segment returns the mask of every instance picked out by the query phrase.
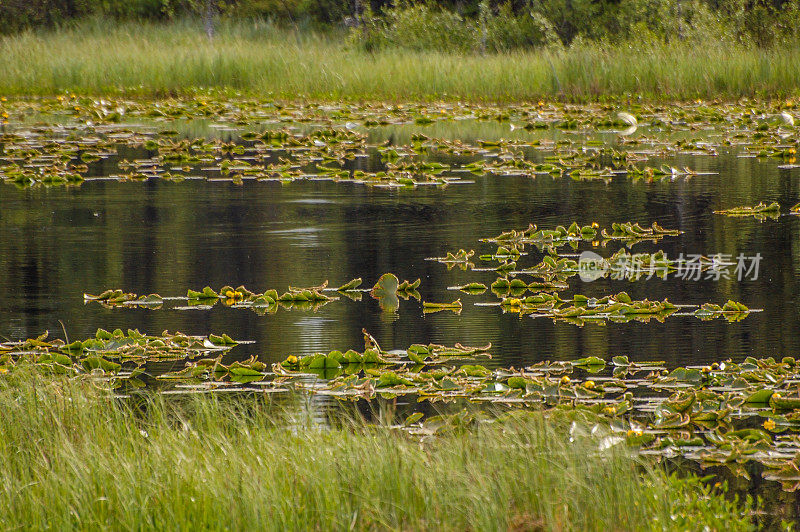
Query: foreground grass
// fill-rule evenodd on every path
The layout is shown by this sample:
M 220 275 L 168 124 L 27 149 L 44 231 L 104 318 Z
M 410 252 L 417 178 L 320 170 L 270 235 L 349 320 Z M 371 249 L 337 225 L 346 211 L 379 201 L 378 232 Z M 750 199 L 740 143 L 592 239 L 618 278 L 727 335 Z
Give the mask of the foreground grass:
M 5 529 L 89 529 L 132 530 L 283 529 L 614 530 L 692 530 L 696 529 L 739 530 L 751 526 L 735 504 L 711 494 L 696 481 L 680 481 L 643 466 L 630 456 L 616 451 L 598 452 L 596 438 L 569 443 L 566 423 L 545 421 L 538 415 L 436 437 L 424 443 L 386 428 L 356 427 L 322 430 L 296 424 L 290 429 L 281 424 L 263 400 L 251 397 L 244 402 L 201 397 L 175 403 L 157 399 L 136 407 L 121 405 L 89 380 L 54 380 L 23 372 L 0 379 L 0 457 L 0 521 Z
M 199 23 L 174 23 L 170 25 L 95 22 L 53 32 L 28 33 L 0 38 L 0 93 L 7 95 L 52 94 L 67 90 L 96 95 L 124 92 L 151 95 L 187 93 L 203 88 L 217 88 L 281 98 L 308 97 L 318 99 L 450 99 L 515 101 L 546 97 L 581 99 L 634 95 L 663 99 L 790 95 L 800 93 L 800 54 L 794 46 L 764 50 L 716 42 L 603 47 L 596 45 L 575 46 L 565 51 L 531 51 L 483 56 L 388 50 L 372 54 L 346 47 L 343 35 L 326 37 L 283 31 L 262 23 L 223 24 L 212 43 L 204 36 Z

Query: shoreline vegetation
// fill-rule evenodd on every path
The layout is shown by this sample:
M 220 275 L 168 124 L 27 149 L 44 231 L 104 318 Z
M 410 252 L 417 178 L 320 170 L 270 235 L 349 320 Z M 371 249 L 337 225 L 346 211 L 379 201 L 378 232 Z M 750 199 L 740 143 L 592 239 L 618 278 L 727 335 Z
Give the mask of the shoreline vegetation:
M 120 22 L 96 18 L 55 29 L 37 29 L 0 37 L 0 94 L 9 97 L 73 93 L 96 96 L 121 94 L 144 97 L 187 96 L 208 90 L 273 99 L 307 98 L 322 101 L 394 101 L 431 100 L 513 102 L 555 99 L 566 101 L 590 101 L 639 98 L 658 102 L 695 99 L 782 98 L 800 94 L 800 47 L 785 43 L 761 47 L 722 40 L 661 42 L 656 40 L 604 43 L 575 39 L 569 45 L 484 53 L 401 48 L 384 46 L 368 51 L 345 33 L 287 29 L 262 21 L 221 21 L 212 40 L 207 37 L 200 21 L 190 19 L 168 22 Z
M 0 474 L 0 519 L 7 528 L 126 530 L 249 529 L 302 530 L 312 529 L 519 530 L 697 530 L 752 530 L 753 500 L 726 499 L 723 489 L 711 488 L 695 476 L 680 478 L 612 446 L 606 449 L 598 438 L 570 427 L 570 418 L 554 419 L 530 412 L 491 423 L 452 425 L 434 435 L 412 436 L 381 422 L 371 425 L 355 418 L 321 425 L 300 397 L 294 405 L 277 405 L 264 394 L 242 397 L 195 394 L 167 398 L 154 394 L 124 399 L 114 398 L 106 384 L 89 376 L 67 379 L 19 369 L 0 378 L 0 405 L 4 421 L 0 428 L 0 448 L 5 458 Z

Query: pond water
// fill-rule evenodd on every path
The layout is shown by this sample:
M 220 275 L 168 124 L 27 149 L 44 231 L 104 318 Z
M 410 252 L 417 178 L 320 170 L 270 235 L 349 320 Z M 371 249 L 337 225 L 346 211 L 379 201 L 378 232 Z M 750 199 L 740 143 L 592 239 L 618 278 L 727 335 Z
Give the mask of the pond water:
M 628 355 L 632 360 L 666 360 L 669 366 L 699 364 L 751 355 L 780 357 L 800 352 L 800 308 L 796 302 L 800 285 L 800 218 L 791 215 L 764 221 L 715 215 L 713 210 L 763 201 L 792 205 L 800 201 L 799 169 L 779 169 L 781 161 L 744 158 L 734 149 L 715 155 L 679 155 L 662 162 L 712 174 L 658 183 L 635 182 L 618 175 L 609 182 L 470 174 L 471 183 L 411 189 L 375 188 L 329 181 L 270 182 L 189 180 L 175 183 L 153 178 L 144 182 L 88 181 L 76 188 L 1 188 L 0 231 L 0 335 L 15 339 L 37 335 L 44 330 L 61 337 L 62 323 L 70 337 L 88 337 L 98 328 L 134 328 L 153 333 L 166 329 L 195 334 L 222 332 L 257 343 L 239 350 L 241 356 L 256 354 L 267 363 L 284 357 L 361 346 L 364 327 L 387 348 L 403 348 L 415 342 L 493 344 L 494 364 L 506 366 L 596 356 Z M 596 297 L 625 290 L 635 299 L 665 299 L 677 304 L 723 303 L 730 298 L 759 311 L 736 323 L 675 317 L 663 322 L 577 326 L 503 312 L 499 308 L 475 306 L 475 302 L 498 300 L 491 294 L 461 297 L 465 305 L 460 315 L 448 312 L 424 315 L 420 301 L 402 301 L 397 312 L 386 313 L 368 296 L 357 302 L 344 299 L 313 312 L 291 311 L 264 316 L 219 305 L 208 311 L 113 309 L 84 304 L 83 295 L 115 287 L 140 294 L 185 295 L 187 288 L 245 285 L 255 291 L 317 285 L 328 279 L 333 287 L 360 276 L 369 287 L 386 271 L 402 279 L 420 279 L 422 300 L 449 303 L 461 294 L 446 288 L 474 281 L 490 284 L 497 276 L 492 272 L 466 272 L 424 259 L 460 249 L 493 250 L 478 240 L 533 223 L 544 229 L 573 223 L 608 226 L 613 222 L 640 222 L 683 231 L 682 236 L 634 245 L 635 252 L 664 251 L 668 257 L 726 254 L 735 262 L 740 253 L 750 262 L 759 253 L 758 269 L 738 280 L 734 265 L 728 269 L 731 279 L 682 279 L 676 275 L 635 281 L 604 279 L 586 282 L 574 277 L 563 297 L 577 292 Z M 508 124 L 461 123 L 456 127 L 383 127 L 370 130 L 370 139 L 401 142 L 409 130 L 464 140 L 509 138 Z M 87 178 L 118 173 L 116 155 L 90 165 Z M 381 161 L 373 154 L 354 163 L 368 171 L 381 168 Z M 530 141 L 547 135 L 515 131 L 513 137 Z M 476 159 L 434 155 L 431 159 L 451 163 Z M 544 254 L 533 248 L 524 264 L 537 264 Z M 597 252 L 606 257 L 624 245 L 612 243 Z
M 35 337 L 47 330 L 54 337 L 90 338 L 97 329 L 136 329 L 153 335 L 167 329 L 194 335 L 222 334 L 253 343 L 238 346 L 226 359 L 254 356 L 268 365 L 295 356 L 363 347 L 366 329 L 385 349 L 403 349 L 414 343 L 493 345 L 485 367 L 525 367 L 539 362 L 625 355 L 632 361 L 663 360 L 667 368 L 708 364 L 732 358 L 796 356 L 800 351 L 800 217 L 785 212 L 800 201 L 800 169 L 780 158 L 753 158 L 745 148 L 729 142 L 731 128 L 644 128 L 628 133 L 599 128 L 525 130 L 511 127 L 508 121 L 445 120 L 426 125 L 407 123 L 368 126 L 335 121 L 334 128 L 361 136 L 356 156 L 334 162 L 304 161 L 303 178 L 288 182 L 232 177 L 219 163 L 226 160 L 266 166 L 298 154 L 287 149 L 258 150 L 244 132 L 287 129 L 296 136 L 331 127 L 330 122 L 234 123 L 204 120 L 169 122 L 168 143 L 204 138 L 232 144 L 209 164 L 157 162 L 160 148 L 118 139 L 139 135 L 152 140 L 164 124 L 151 122 L 62 128 L 51 118 L 43 125 L 23 121 L 4 128 L 5 163 L 21 160 L 9 146 L 39 149 L 55 139 L 79 150 L 70 154 L 76 164 L 86 160 L 81 186 L 0 186 L 0 337 L 13 340 Z M 711 274 L 632 280 L 570 278 L 561 298 L 582 294 L 593 298 L 625 291 L 634 300 L 663 300 L 691 306 L 735 300 L 756 311 L 737 321 L 678 315 L 662 320 L 576 324 L 502 310 L 491 290 L 474 296 L 450 288 L 476 281 L 488 286 L 499 277 L 496 271 L 460 270 L 429 259 L 462 249 L 475 251 L 475 268 L 494 269 L 498 264 L 477 259 L 498 247 L 480 240 L 534 224 L 543 230 L 573 223 L 608 228 L 614 223 L 657 224 L 683 233 L 633 245 L 630 251 L 652 253 L 662 250 L 670 258 L 723 254 L 734 263 L 720 279 Z M 358 277 L 370 288 L 387 271 L 407 280 L 420 279 L 419 298 L 400 299 L 398 308 L 389 312 L 366 292 L 358 301 L 343 296 L 315 310 L 282 309 L 265 314 L 219 304 L 209 308 L 184 309 L 185 302 L 166 300 L 163 309 L 112 307 L 84 301 L 84 296 L 113 288 L 140 294 L 185 297 L 188 289 L 244 285 L 255 292 L 321 285 L 338 286 Z M 543 164 L 556 149 L 585 155 L 601 147 L 645 153 L 646 165 L 688 168 L 699 174 L 646 182 L 618 172 L 600 179 L 465 172 L 464 166 L 475 161 L 495 161 L 512 154 Z M 385 148 L 397 150 L 402 157 L 449 165 L 441 175 L 459 179 L 445 186 L 380 187 L 308 176 L 318 164 L 375 173 L 386 169 Z M 787 516 L 798 516 L 796 497 L 754 475 L 755 482 L 736 480 L 739 490 L 763 494 Z M 717 215 L 713 211 L 763 202 L 779 202 L 784 215 L 765 219 Z M 452 146 L 470 146 L 469 155 L 429 149 L 420 157 L 402 155 L 420 134 Z M 561 255 L 591 250 L 607 258 L 626 244 L 615 240 L 594 247 L 588 239 L 574 249 L 560 248 Z M 445 303 L 461 298 L 462 312 L 423 313 L 423 301 Z M 529 245 L 518 263 L 528 268 L 540 262 L 547 253 Z M 714 150 L 664 149 L 697 138 L 714 145 Z M 139 179 L 118 180 L 130 161 L 142 161 Z M 147 365 L 152 375 L 182 367 L 175 361 Z M 740 255 L 750 269 L 739 280 L 735 265 Z M 479 142 L 512 140 L 504 151 Z M 164 180 L 164 171 L 202 179 Z M 92 147 L 102 154 L 97 160 L 79 158 Z

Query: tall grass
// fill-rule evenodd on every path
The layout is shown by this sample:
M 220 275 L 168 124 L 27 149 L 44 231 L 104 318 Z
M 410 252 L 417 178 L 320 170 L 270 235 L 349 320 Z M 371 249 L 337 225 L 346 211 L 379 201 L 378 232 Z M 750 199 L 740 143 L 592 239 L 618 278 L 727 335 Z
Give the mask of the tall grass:
M 94 22 L 50 32 L 31 32 L 0 38 L 0 93 L 7 95 L 55 94 L 66 90 L 97 95 L 124 92 L 143 95 L 184 94 L 206 88 L 246 92 L 266 97 L 289 98 L 392 100 L 445 99 L 516 101 L 550 97 L 578 100 L 639 95 L 650 98 L 669 99 L 788 95 L 800 93 L 800 50 L 790 46 L 767 49 L 752 48 L 720 42 L 678 42 L 671 44 L 616 45 L 578 44 L 564 50 L 520 51 L 482 56 L 406 50 L 384 50 L 371 53 L 346 47 L 344 36 L 290 32 L 261 22 L 223 24 L 212 42 L 206 38 L 199 24 L 189 21 L 167 25 Z
M 106 389 L 87 380 L 54 380 L 22 371 L 0 378 L 0 458 L 0 521 L 4 529 L 169 530 L 338 530 L 342 529 L 471 530 L 643 530 L 693 529 L 740 530 L 750 526 L 735 505 L 705 491 L 696 482 L 685 484 L 639 464 L 632 456 L 613 450 L 598 451 L 596 438 L 568 442 L 566 423 L 549 422 L 536 415 L 432 438 L 423 444 L 386 427 L 353 426 L 329 429 L 280 422 L 263 399 L 224 400 L 201 396 L 176 403 L 157 398 L 137 407 L 114 400 Z

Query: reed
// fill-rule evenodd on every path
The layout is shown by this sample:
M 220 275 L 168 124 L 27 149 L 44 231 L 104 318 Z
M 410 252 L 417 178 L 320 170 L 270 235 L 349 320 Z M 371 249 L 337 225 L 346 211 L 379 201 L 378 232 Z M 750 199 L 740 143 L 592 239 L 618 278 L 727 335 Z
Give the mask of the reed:
M 426 530 L 687 530 L 691 529 L 746 530 L 752 526 L 737 504 L 711 492 L 695 479 L 679 480 L 651 467 L 616 446 L 602 451 L 595 437 L 569 439 L 569 423 L 535 414 L 448 432 L 422 440 L 387 426 L 350 421 L 321 428 L 289 408 L 278 409 L 261 395 L 236 398 L 201 395 L 180 399 L 155 396 L 138 401 L 114 399 L 106 387 L 88 378 L 65 380 L 17 370 L 0 378 L 0 457 L 0 521 L 5 529 L 178 530 L 256 529 L 263 530 L 405 529 Z
M 91 21 L 53 31 L 28 32 L 0 38 L 0 93 L 9 96 L 54 94 L 68 91 L 99 96 L 119 93 L 148 96 L 187 94 L 206 89 L 253 94 L 269 98 L 309 98 L 325 100 L 413 100 L 526 101 L 539 98 L 590 100 L 639 96 L 657 101 L 701 98 L 780 97 L 796 95 L 800 86 L 800 52 L 793 46 L 762 49 L 719 42 L 688 42 L 624 45 L 578 44 L 559 50 L 528 50 L 486 55 L 388 49 L 372 53 L 348 46 L 344 35 L 289 31 L 263 22 L 233 22 L 222 24 L 213 40 L 207 38 L 198 22 L 186 21 L 168 24 Z

